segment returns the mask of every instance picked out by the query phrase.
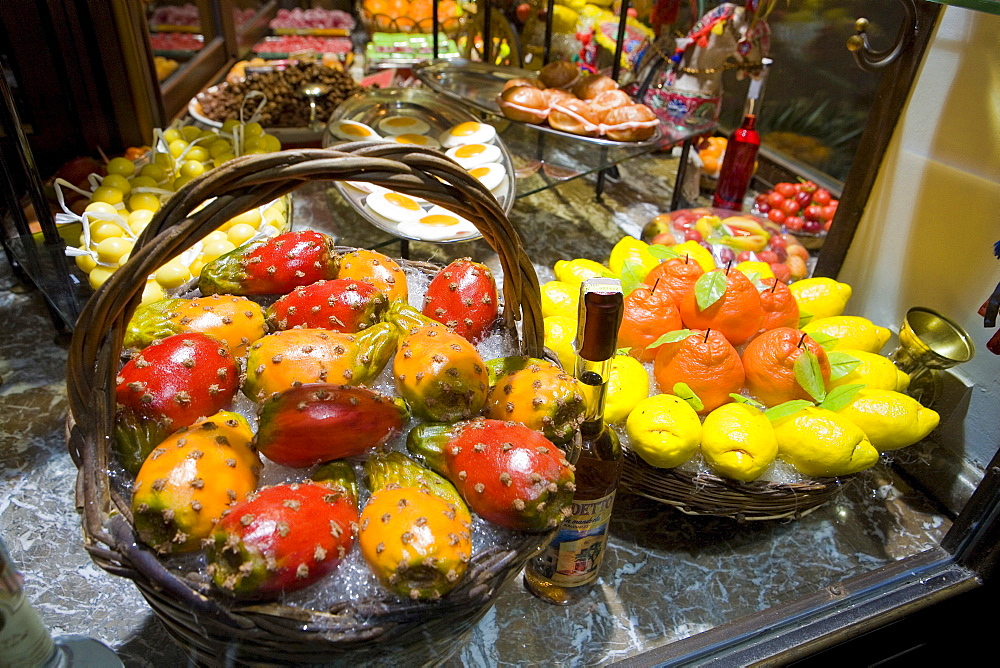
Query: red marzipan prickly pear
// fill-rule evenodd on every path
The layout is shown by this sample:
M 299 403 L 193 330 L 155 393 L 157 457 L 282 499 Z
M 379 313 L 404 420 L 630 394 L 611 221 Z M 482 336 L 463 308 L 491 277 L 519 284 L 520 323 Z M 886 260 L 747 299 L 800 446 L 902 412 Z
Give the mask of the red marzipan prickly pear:
M 451 481 L 473 511 L 494 524 L 521 531 L 544 531 L 556 527 L 569 512 L 575 488 L 574 468 L 566 459 L 564 453 L 541 434 L 520 424 L 480 418 L 449 425 L 424 423 L 411 430 L 407 440 L 408 450 L 424 459 L 430 467 Z
M 383 444 L 400 431 L 409 415 L 403 400 L 380 394 L 367 388 L 315 383 L 291 388 L 274 395 L 264 402 L 259 415 L 256 445 L 261 454 L 281 465 L 302 468 L 323 462 L 355 456 Z
M 483 339 L 497 319 L 499 312 L 497 286 L 490 270 L 483 264 L 475 262 L 468 258 L 455 260 L 445 267 L 433 278 L 426 291 L 423 314 L 444 324 L 471 342 L 476 344 Z
M 320 280 L 335 278 L 339 267 L 339 257 L 335 252 L 333 239 L 325 234 L 313 231 L 299 231 L 282 234 L 266 241 L 242 246 L 211 261 L 203 267 L 199 280 L 199 288 L 203 294 L 264 295 L 285 294 L 299 286 L 308 285 Z
M 137 472 L 144 459 L 157 444 L 179 428 L 191 425 L 200 418 L 214 414 L 229 405 L 239 387 L 240 375 L 237 363 L 226 344 L 206 334 L 192 332 L 173 335 L 152 343 L 127 362 L 117 376 L 116 398 L 115 443 L 124 467 L 131 472 Z
M 376 454 L 364 464 L 372 494 L 361 515 L 358 541 L 362 555 L 372 571 L 387 588 L 400 595 L 416 600 L 435 600 L 452 590 L 466 573 L 472 552 L 472 519 L 468 509 L 453 486 L 439 475 L 423 467 L 399 452 Z
M 246 500 L 231 507 L 216 524 L 208 541 L 208 572 L 219 589 L 237 598 L 246 599 L 273 598 L 282 593 L 298 590 L 315 583 L 335 570 L 352 547 L 358 519 L 352 469 L 339 461 L 341 474 L 346 479 L 339 484 L 310 481 L 265 487 L 249 495 Z
M 267 321 L 273 330 L 283 330 L 295 328 L 321 328 L 343 333 L 356 333 L 380 321 L 388 306 L 388 298 L 372 284 L 348 279 L 332 279 L 297 288 L 274 303 L 267 311 Z

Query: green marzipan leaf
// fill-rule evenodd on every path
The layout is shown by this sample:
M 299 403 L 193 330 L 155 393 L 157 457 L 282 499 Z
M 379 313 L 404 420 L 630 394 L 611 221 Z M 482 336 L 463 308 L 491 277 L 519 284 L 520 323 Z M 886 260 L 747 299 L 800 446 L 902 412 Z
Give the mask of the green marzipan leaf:
M 810 337 L 826 350 L 828 350 L 839 342 L 838 338 L 819 332 L 809 334 Z
M 866 386 L 863 384 L 851 384 L 837 387 L 829 393 L 819 407 L 836 412 L 847 406 L 858 392 Z
M 794 374 L 797 382 L 817 403 L 822 401 L 826 397 L 824 382 L 817 357 L 813 352 L 807 349 L 803 349 L 803 353 L 796 359 L 793 365 Z
M 631 347 L 625 347 L 623 348 L 617 348 L 615 354 L 618 355 L 628 355 L 631 349 Z
M 663 260 L 667 260 L 681 257 L 681 255 L 667 246 L 660 244 L 649 245 L 648 250 L 649 254 L 658 259 Z
M 815 404 L 806 400 L 792 400 L 775 406 L 765 411 L 765 415 L 771 422 L 775 422 L 783 418 L 794 414 L 803 409 Z
M 800 310 L 799 327 L 800 329 L 807 324 L 814 318 L 813 314 Z
M 703 311 L 708 308 L 722 297 L 725 292 L 727 284 L 727 278 L 725 272 L 718 270 L 714 270 L 702 274 L 697 280 L 694 287 L 698 309 Z
M 667 343 L 672 343 L 680 341 L 691 335 L 691 330 L 687 329 L 680 329 L 665 333 L 659 337 L 653 342 L 647 346 L 647 349 L 658 347 Z
M 839 379 L 847 375 L 860 365 L 861 361 L 855 357 L 847 353 L 840 351 L 830 351 L 828 357 L 831 368 L 830 380 L 835 380 Z
M 676 383 L 672 389 L 673 393 L 674 394 L 686 402 L 696 411 L 700 411 L 704 409 L 704 404 L 693 390 L 685 383 Z
M 631 261 L 626 261 L 623 265 L 620 277 L 623 291 L 625 295 L 629 294 L 641 285 L 644 277 L 642 267 L 639 263 Z
M 763 404 L 751 398 L 735 393 L 730 393 L 729 395 L 735 402 L 747 404 L 752 406 L 763 412 L 767 409 Z

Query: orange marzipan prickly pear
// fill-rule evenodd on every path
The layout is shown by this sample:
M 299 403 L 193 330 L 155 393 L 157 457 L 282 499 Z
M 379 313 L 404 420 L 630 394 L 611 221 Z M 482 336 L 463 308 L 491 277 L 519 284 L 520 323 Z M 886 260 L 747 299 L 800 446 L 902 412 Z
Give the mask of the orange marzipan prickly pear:
M 222 411 L 177 431 L 152 450 L 138 472 L 133 487 L 132 508 L 135 528 L 142 541 L 162 554 L 185 552 L 198 550 L 225 509 L 244 498 L 257 487 L 262 463 L 251 444 L 253 433 L 245 418 L 238 413 Z
M 375 455 L 364 464 L 372 494 L 361 514 L 358 540 L 363 558 L 383 585 L 398 595 L 416 600 L 431 600 L 440 598 L 457 586 L 466 572 L 472 555 L 472 520 L 470 512 L 452 485 L 435 473 L 424 468 L 400 452 Z
M 555 443 L 563 443 L 571 438 L 583 420 L 585 408 L 578 381 L 558 366 L 549 362 L 538 360 L 523 368 L 499 376 L 490 391 L 487 399 L 486 416 L 493 419 L 517 422 L 539 432 Z
M 414 328 L 403 338 L 394 358 L 393 369 L 396 387 L 415 415 L 426 420 L 448 422 L 471 417 L 480 413 L 485 403 L 488 389 L 488 373 L 484 362 L 475 347 L 463 337 L 438 324 Z
M 408 287 L 405 273 L 398 263 L 387 256 L 377 252 L 365 249 L 358 249 L 342 255 L 337 277 L 343 279 L 351 279 L 371 284 L 383 293 L 391 303 L 398 300 L 406 301 L 408 297 Z
M 186 332 L 201 332 L 212 336 L 227 344 L 234 356 L 244 357 L 250 344 L 267 333 L 263 309 L 256 303 L 242 296 L 226 295 L 211 295 L 192 299 L 173 298 L 158 300 L 139 307 L 128 324 L 123 345 L 125 349 L 143 349 L 154 341 L 171 335 Z
M 337 479 L 280 484 L 263 488 L 248 495 L 247 499 L 226 510 L 216 524 L 208 541 L 208 573 L 221 591 L 240 599 L 267 599 L 311 585 L 333 572 L 342 561 L 353 545 L 358 519 L 353 469 L 345 462 L 333 462 L 325 468 L 329 474 L 336 467 Z
M 304 384 L 321 382 L 341 385 L 362 385 L 372 382 L 381 372 L 394 352 L 397 336 L 395 328 L 390 323 L 378 323 L 354 334 L 334 332 L 323 329 L 293 329 L 276 332 L 262 338 L 250 346 L 243 389 L 245 395 L 255 401 L 261 401 L 277 392 Z

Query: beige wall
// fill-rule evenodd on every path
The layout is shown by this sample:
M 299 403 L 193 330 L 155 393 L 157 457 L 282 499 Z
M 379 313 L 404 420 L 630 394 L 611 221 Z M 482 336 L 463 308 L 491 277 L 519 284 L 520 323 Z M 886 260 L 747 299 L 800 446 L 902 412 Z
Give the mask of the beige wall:
M 839 278 L 856 288 L 848 309 L 896 329 L 907 308 L 919 305 L 935 309 L 963 325 L 975 341 L 977 356 L 954 371 L 968 386 L 969 409 L 947 421 L 952 441 L 975 465 L 984 466 L 1000 446 L 1000 358 L 986 350 L 985 344 L 994 330 L 985 329 L 977 310 L 1000 280 L 1000 261 L 992 255 L 993 244 L 1000 240 L 1000 17 L 948 6 L 943 13 L 907 108 L 896 130 L 866 211 Z

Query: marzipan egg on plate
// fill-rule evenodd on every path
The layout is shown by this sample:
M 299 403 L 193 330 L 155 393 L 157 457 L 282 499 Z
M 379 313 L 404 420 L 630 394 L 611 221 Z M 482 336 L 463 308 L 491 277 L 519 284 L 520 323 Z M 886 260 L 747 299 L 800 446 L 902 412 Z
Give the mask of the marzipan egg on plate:
M 379 140 L 383 138 L 367 125 L 359 122 L 347 120 L 338 120 L 329 126 L 330 132 L 339 139 L 350 141 L 373 140 Z
M 388 139 L 396 143 L 411 145 L 422 146 L 430 148 L 440 148 L 440 144 L 435 138 L 420 134 L 411 134 L 407 133 L 393 136 Z
M 471 175 L 482 183 L 485 187 L 491 191 L 496 191 L 504 184 L 507 177 L 507 172 L 505 167 L 499 163 L 489 163 L 487 164 L 478 166 L 468 170 Z
M 424 210 L 416 199 L 403 194 L 390 191 L 374 192 L 365 197 L 365 205 L 375 214 L 395 223 L 400 223 L 408 221 L 414 221 L 426 214 Z
M 420 218 L 400 222 L 398 229 L 400 234 L 432 241 L 453 240 L 476 235 L 478 231 L 472 223 L 440 206 L 434 205 Z
M 479 143 L 473 143 L 451 148 L 447 150 L 445 154 L 465 169 L 471 169 L 478 166 L 490 163 L 499 162 L 502 157 L 502 152 L 496 145 Z
M 454 126 L 443 132 L 439 137 L 440 143 L 446 148 L 467 144 L 477 143 L 486 144 L 492 143 L 496 136 L 496 131 L 493 126 L 475 121 L 467 121 Z
M 417 134 L 421 135 L 430 131 L 430 126 L 424 121 L 420 119 L 408 116 L 391 116 L 383 119 L 378 123 L 378 130 L 385 135 Z

